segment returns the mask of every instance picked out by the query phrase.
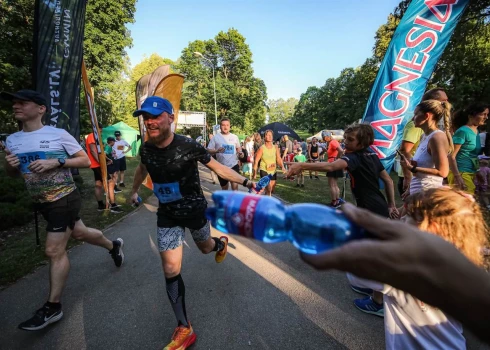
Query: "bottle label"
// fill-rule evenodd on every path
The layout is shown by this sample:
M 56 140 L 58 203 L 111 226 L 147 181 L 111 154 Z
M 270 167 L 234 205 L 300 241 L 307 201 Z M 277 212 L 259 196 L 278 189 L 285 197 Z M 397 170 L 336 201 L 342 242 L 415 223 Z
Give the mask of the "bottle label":
M 254 237 L 253 231 L 254 227 L 254 219 L 256 210 L 260 197 L 258 196 L 246 196 L 243 199 L 238 212 L 233 215 L 231 219 L 237 230 L 233 230 L 242 236 L 252 238 Z

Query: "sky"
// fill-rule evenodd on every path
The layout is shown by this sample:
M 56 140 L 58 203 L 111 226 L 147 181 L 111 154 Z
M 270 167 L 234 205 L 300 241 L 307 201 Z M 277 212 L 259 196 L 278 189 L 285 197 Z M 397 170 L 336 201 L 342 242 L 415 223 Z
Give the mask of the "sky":
M 183 49 L 192 41 L 213 39 L 220 31 L 226 31 L 232 27 L 236 29 L 245 37 L 253 55 L 254 75 L 266 83 L 268 98 L 274 99 L 294 97 L 298 98 L 310 86 L 323 86 L 327 79 L 337 77 L 343 68 L 360 66 L 372 53 L 375 33 L 379 26 L 385 23 L 388 16 L 398 4 L 400 0 L 224 0 L 138 0 L 136 4 L 135 23 L 128 26 L 133 39 L 133 47 L 127 50 L 133 66 L 152 53 L 174 60 L 179 58 Z

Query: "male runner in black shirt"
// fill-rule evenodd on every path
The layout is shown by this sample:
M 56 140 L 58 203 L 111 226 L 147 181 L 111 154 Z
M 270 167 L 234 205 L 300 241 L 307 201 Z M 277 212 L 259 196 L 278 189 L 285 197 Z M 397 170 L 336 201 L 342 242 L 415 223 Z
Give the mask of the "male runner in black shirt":
M 201 188 L 197 161 L 201 162 L 224 179 L 241 184 L 249 188 L 255 187 L 254 183 L 213 159 L 204 147 L 192 139 L 171 132 L 171 125 L 174 120 L 173 107 L 169 101 L 160 97 L 153 96 L 146 99 L 141 109 L 134 112 L 133 116 L 143 116 L 148 135 L 148 141 L 141 146 L 140 153 L 141 161 L 135 172 L 131 201 L 137 202 L 137 191 L 148 173 L 151 177 L 155 194 L 159 200 L 159 208 L 157 214 L 157 232 L 158 244 L 166 281 L 167 293 L 179 325 L 173 334 L 171 343 L 166 346 L 164 350 L 183 350 L 195 342 L 196 336 L 187 318 L 184 299 L 185 287 L 180 273 L 183 253 L 182 245 L 186 226 L 188 228 L 198 248 L 205 254 L 216 251 L 215 261 L 219 263 L 223 261 L 226 255 L 228 238 L 224 235 L 220 239 L 210 236 L 210 226 L 205 216 L 207 204 Z

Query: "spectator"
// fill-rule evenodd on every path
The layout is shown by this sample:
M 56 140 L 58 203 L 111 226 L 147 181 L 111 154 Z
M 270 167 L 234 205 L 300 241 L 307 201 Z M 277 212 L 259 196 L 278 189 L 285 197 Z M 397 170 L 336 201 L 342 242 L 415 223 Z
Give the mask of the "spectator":
M 454 185 L 461 189 L 473 194 L 475 190 L 474 179 L 478 164 L 478 156 L 481 152 L 480 138 L 477 131 L 478 127 L 484 125 L 488 118 L 489 110 L 488 105 L 478 102 L 470 105 L 466 108 L 455 113 L 452 120 L 453 128 L 456 130 L 453 136 L 454 152 L 450 155 L 449 162 L 451 171 L 448 176 L 449 184 Z
M 114 134 L 116 139 L 114 147 L 115 151 L 115 160 L 114 164 L 115 170 L 115 174 L 114 178 L 115 184 L 115 190 L 120 190 L 117 186 L 119 178 L 119 187 L 125 188 L 124 179 L 124 175 L 127 168 L 126 159 L 126 154 L 132 150 L 131 146 L 128 142 L 121 138 L 121 132 L 116 130 Z
M 309 162 L 314 163 L 320 162 L 319 161 L 320 147 L 318 143 L 317 144 L 318 141 L 316 137 L 313 137 L 311 143 L 308 148 L 308 158 Z M 315 177 L 315 179 L 319 180 L 318 173 L 318 171 L 314 171 Z M 311 180 L 312 178 L 312 172 L 310 169 L 309 176 Z
M 243 170 L 244 174 L 248 174 L 251 181 L 252 179 L 253 172 L 254 152 L 254 142 L 250 136 L 247 136 L 245 140 L 245 149 L 246 157 L 245 161 L 246 161 L 243 166 Z
M 296 154 L 294 158 L 294 162 L 297 162 L 302 163 L 306 162 L 306 158 L 302 153 L 302 148 L 300 147 L 299 146 L 296 150 Z M 297 183 L 296 187 L 304 187 L 304 173 L 305 172 L 301 171 L 298 176 L 297 179 Z

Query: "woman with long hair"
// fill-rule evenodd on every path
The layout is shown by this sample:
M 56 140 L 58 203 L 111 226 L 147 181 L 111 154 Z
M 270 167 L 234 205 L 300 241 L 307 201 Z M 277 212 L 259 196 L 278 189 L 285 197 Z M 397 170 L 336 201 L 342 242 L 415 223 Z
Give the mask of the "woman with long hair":
M 400 165 L 414 174 L 410 183 L 409 189 L 406 195 L 420 192 L 429 189 L 443 186 L 443 179 L 448 176 L 449 168 L 448 154 L 452 152 L 454 148 L 450 132 L 450 120 L 451 106 L 449 102 L 441 102 L 437 100 L 427 100 L 420 103 L 415 109 L 415 114 L 413 119 L 415 127 L 421 128 L 424 133 L 413 159 L 411 161 L 403 157 Z M 441 119 L 444 123 L 444 132 L 438 128 L 438 124 Z
M 454 152 L 450 155 L 449 162 L 451 171 L 448 176 L 449 184 L 454 185 L 460 189 L 473 194 L 475 190 L 474 179 L 475 174 L 478 169 L 478 156 L 481 152 L 482 145 L 480 143 L 480 138 L 478 134 L 478 127 L 484 125 L 488 118 L 489 110 L 488 104 L 476 102 L 464 109 L 456 112 L 453 116 L 452 122 L 455 132 L 452 139 L 454 144 Z
M 261 178 L 270 174 L 273 175 L 271 180 L 268 186 L 266 187 L 265 192 L 267 195 L 271 196 L 275 186 L 277 178 L 276 170 L 277 164 L 281 167 L 283 172 L 286 173 L 280 152 L 278 147 L 273 144 L 273 130 L 266 130 L 264 134 L 264 143 L 258 150 L 255 155 L 254 162 L 253 178 L 255 178 L 260 164 L 260 176 Z

